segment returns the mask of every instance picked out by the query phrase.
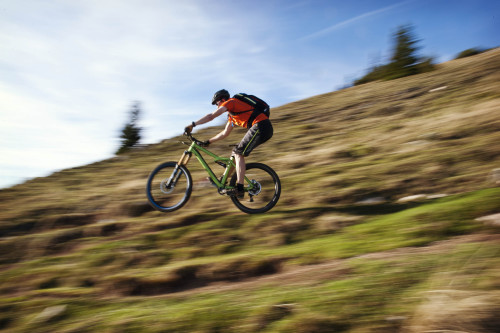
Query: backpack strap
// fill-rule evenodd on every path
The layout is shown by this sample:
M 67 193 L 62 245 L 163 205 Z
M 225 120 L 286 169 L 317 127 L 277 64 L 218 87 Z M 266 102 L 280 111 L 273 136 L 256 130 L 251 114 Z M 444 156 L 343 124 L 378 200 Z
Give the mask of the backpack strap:
M 232 97 L 240 100 L 254 107 L 254 109 L 257 105 L 257 102 L 251 98 L 250 97 L 249 95 L 243 93 L 239 93 L 235 95 Z
M 256 117 L 262 113 L 264 113 L 260 110 L 254 109 L 248 120 L 247 124 L 247 128 L 251 128 L 252 126 L 252 124 Z

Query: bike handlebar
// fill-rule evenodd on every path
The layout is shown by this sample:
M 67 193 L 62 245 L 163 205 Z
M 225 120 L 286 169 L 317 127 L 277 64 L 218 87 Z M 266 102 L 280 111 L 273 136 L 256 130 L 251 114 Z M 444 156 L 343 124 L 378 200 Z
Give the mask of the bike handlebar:
M 195 142 L 197 145 L 201 145 L 202 147 L 203 143 L 203 142 L 195 138 L 191 133 L 185 132 L 184 135 L 188 137 L 191 142 Z

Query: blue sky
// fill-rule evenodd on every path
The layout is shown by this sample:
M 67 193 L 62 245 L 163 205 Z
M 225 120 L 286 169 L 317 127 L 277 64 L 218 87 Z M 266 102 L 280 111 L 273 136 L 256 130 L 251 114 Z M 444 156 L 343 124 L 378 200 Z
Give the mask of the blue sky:
M 200 0 L 0 0 L 0 188 L 66 168 L 79 166 L 111 157 L 119 145 L 118 135 L 126 122 L 133 101 L 142 101 L 143 143 L 154 143 L 181 133 L 184 126 L 213 110 L 210 102 L 214 91 L 224 88 L 232 93 L 247 92 L 263 98 L 273 107 L 340 88 L 360 77 L 371 64 L 385 62 L 390 55 L 392 35 L 400 25 L 412 24 L 420 41 L 421 55 L 434 56 L 438 62 L 450 60 L 459 52 L 472 47 L 494 47 L 500 45 L 500 1 L 472 0 L 365 0 L 295 0 L 212 1 Z

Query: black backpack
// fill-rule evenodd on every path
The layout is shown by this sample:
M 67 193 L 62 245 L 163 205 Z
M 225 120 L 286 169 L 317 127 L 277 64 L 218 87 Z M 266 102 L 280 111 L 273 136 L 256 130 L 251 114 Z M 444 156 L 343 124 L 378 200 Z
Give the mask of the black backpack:
M 248 127 L 250 127 L 254 120 L 260 113 L 264 113 L 268 117 L 270 117 L 270 107 L 266 102 L 259 98 L 253 95 L 249 95 L 244 93 L 240 93 L 233 96 L 233 98 L 237 99 L 249 105 L 254 109 L 249 111 L 253 111 L 248 121 Z

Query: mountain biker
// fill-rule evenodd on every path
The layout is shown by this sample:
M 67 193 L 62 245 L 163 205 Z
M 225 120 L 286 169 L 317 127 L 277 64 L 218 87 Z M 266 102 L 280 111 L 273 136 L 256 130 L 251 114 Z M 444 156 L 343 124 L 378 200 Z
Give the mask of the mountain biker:
M 235 98 L 231 98 L 228 90 L 222 89 L 215 93 L 212 100 L 212 105 L 216 105 L 217 109 L 185 127 L 185 133 L 191 133 L 194 127 L 211 121 L 227 111 L 228 113 L 228 120 L 223 130 L 215 136 L 204 142 L 205 146 L 225 138 L 230 134 L 235 125 L 249 129 L 246 133 L 241 141 L 233 150 L 233 155 L 235 159 L 237 180 L 237 187 L 233 190 L 225 193 L 240 198 L 244 198 L 244 177 L 246 170 L 246 166 L 244 157 L 249 155 L 254 148 L 267 141 L 273 136 L 273 129 L 270 119 L 263 113 L 259 113 L 252 122 L 251 126 L 247 126 L 248 122 L 253 110 L 250 105 Z

